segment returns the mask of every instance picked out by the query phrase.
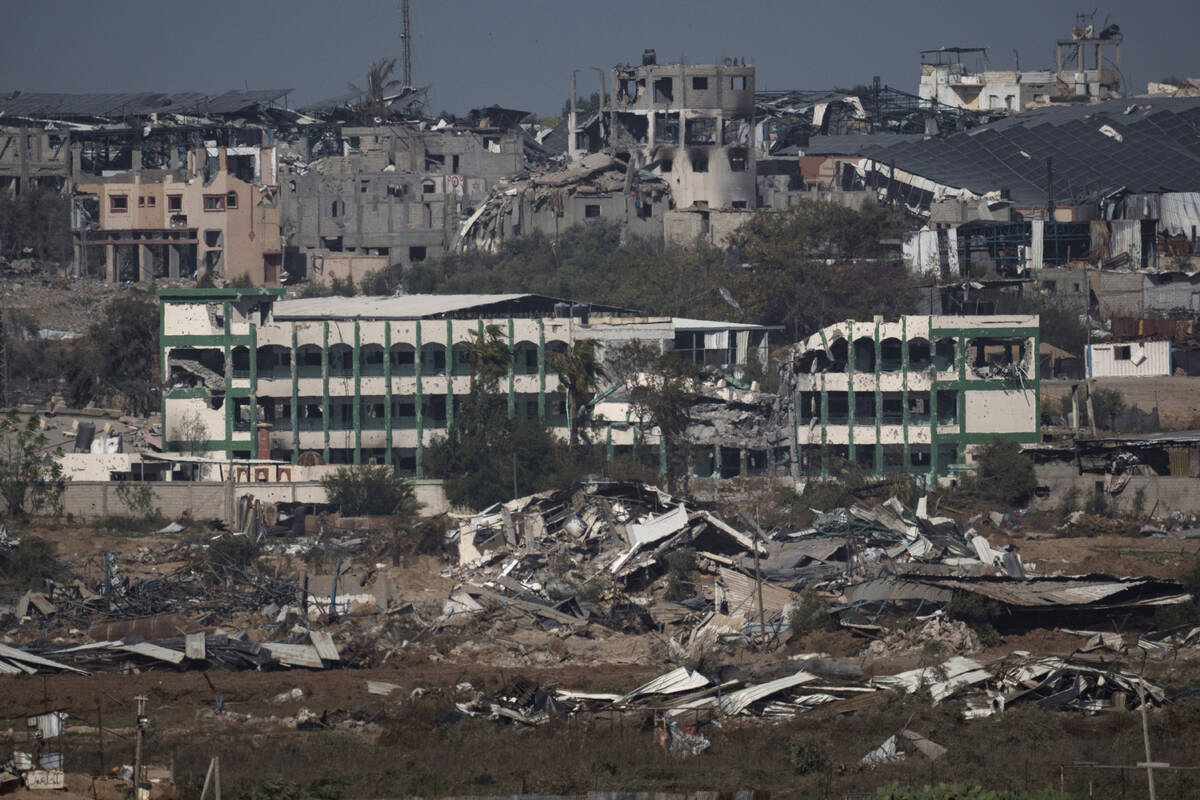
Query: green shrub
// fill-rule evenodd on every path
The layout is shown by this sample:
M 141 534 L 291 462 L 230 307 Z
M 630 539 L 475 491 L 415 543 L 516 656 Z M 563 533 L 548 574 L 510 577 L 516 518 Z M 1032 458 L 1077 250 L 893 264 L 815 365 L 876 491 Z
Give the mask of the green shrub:
M 1069 515 L 1079 510 L 1079 500 L 1080 492 L 1077 486 L 1072 486 L 1063 494 L 1060 508 L 1064 517 Z
M 827 609 L 825 602 L 815 590 L 810 588 L 801 592 L 796 602 L 792 604 L 788 617 L 788 623 L 793 635 L 804 635 L 828 627 L 833 619 Z
M 1084 507 L 1085 512 L 1092 515 L 1103 516 L 1107 514 L 1109 510 L 1109 504 L 1107 495 L 1103 490 L 1092 491 Z
M 383 465 L 342 466 L 332 474 L 324 477 L 321 481 L 330 503 L 337 506 L 343 515 L 356 516 L 365 514 L 388 515 L 396 513 L 397 509 L 416 501 L 411 483 L 389 466 Z
M 697 565 L 694 548 L 687 547 L 670 552 L 666 557 L 668 569 L 668 581 L 666 595 L 667 600 L 677 601 L 686 599 L 692 595 L 688 579 L 689 574 L 697 568 Z
M 788 743 L 788 761 L 795 773 L 799 775 L 806 775 L 823 772 L 827 769 L 829 762 L 827 753 L 822 743 L 816 740 L 798 737 L 792 737 Z
M 45 579 L 53 577 L 59 568 L 53 543 L 36 537 L 24 536 L 16 548 L 0 548 L 0 584 L 16 590 L 39 588 Z
M 983 494 L 1001 503 L 1012 506 L 1023 506 L 1030 500 L 1037 485 L 1032 460 L 1021 452 L 1020 444 L 1010 439 L 996 439 L 982 449 L 979 454 L 976 488 Z

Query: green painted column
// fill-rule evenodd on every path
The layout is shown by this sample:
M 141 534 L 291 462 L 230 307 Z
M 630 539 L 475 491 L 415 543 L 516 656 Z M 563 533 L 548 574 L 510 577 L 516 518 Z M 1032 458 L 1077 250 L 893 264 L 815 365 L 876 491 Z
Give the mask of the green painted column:
M 329 385 L 329 324 L 327 320 L 323 324 L 323 339 L 321 359 L 322 373 L 322 406 L 323 412 L 322 416 L 323 434 L 323 456 L 326 463 L 330 463 L 330 445 L 329 428 L 331 411 Z
M 611 423 L 606 426 L 606 462 L 611 463 L 614 457 L 614 448 L 612 440 L 612 427 Z
M 847 394 L 848 418 L 848 460 L 857 465 L 854 431 L 855 424 L 856 406 L 854 383 L 854 377 L 856 369 L 855 347 L 853 333 L 853 321 L 846 321 L 850 332 L 847 350 Z
M 878 321 L 874 325 L 875 380 L 875 434 L 874 467 L 876 476 L 882 476 L 884 471 L 883 449 L 881 436 L 882 418 L 882 392 L 880 382 L 880 378 L 882 374 L 880 329 Z
M 539 420 L 545 425 L 546 419 L 546 386 L 545 363 L 545 340 L 544 321 L 538 318 L 537 322 L 539 339 L 537 355 L 539 387 L 538 400 L 538 408 Z
M 510 366 L 508 377 L 508 414 L 510 418 L 515 417 L 515 371 L 516 367 L 515 356 L 515 333 L 514 320 L 510 317 L 507 322 L 508 345 L 512 359 Z
M 355 319 L 354 326 L 353 367 L 353 379 L 354 389 L 352 414 L 355 438 L 353 461 L 355 465 L 362 464 L 361 453 L 362 429 L 361 408 L 361 378 L 360 355 L 360 322 Z
M 454 358 L 452 334 L 452 320 L 446 319 L 446 354 L 445 361 L 446 393 L 446 424 L 447 430 L 453 425 L 454 411 L 453 377 Z
M 385 403 L 384 408 L 386 455 L 386 463 L 394 468 L 393 428 L 392 415 L 392 401 L 393 391 L 391 375 L 391 361 L 390 357 L 391 339 L 391 322 L 385 322 L 384 335 L 384 351 Z
M 966 337 L 960 335 L 958 338 L 959 384 L 956 395 L 957 403 L 957 413 L 960 435 L 966 435 L 965 392 L 963 388 L 965 384 L 967 368 L 967 350 Z
M 415 344 L 416 352 L 414 360 L 415 392 L 414 396 L 415 408 L 416 449 L 415 468 L 416 477 L 420 478 L 424 476 L 423 453 L 423 414 L 422 367 L 422 331 L 421 322 L 418 318 L 415 322 Z
M 826 479 L 829 475 L 829 457 L 827 437 L 827 425 L 829 410 L 828 392 L 825 385 L 825 376 L 821 375 L 821 381 L 820 404 L 821 426 L 821 477 Z
M 257 458 L 257 426 L 258 422 L 257 409 L 257 327 L 250 322 L 250 343 L 249 348 L 250 388 L 249 403 L 252 450 Z
M 291 337 L 291 391 L 292 403 L 291 414 L 293 446 L 292 451 L 292 464 L 298 463 L 300 451 L 300 434 L 299 425 L 300 413 L 298 400 L 299 396 L 298 387 L 299 368 L 298 359 L 298 341 L 297 332 L 294 324 L 292 324 Z
M 223 322 L 225 369 L 226 398 L 223 406 L 225 418 L 225 453 L 227 459 L 231 459 L 233 453 L 232 440 L 234 413 L 234 403 L 231 391 L 233 371 L 231 353 L 231 303 L 227 298 L 223 303 Z

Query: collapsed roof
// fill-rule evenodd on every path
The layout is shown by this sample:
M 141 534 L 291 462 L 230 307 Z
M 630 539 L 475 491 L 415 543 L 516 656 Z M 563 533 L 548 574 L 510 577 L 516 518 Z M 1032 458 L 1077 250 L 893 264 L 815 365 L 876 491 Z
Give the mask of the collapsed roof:
M 1123 189 L 1132 192 L 1165 192 L 1194 190 L 1200 183 L 1200 98 L 1155 98 L 1149 101 L 1113 100 L 1094 105 L 1062 105 L 1037 108 L 947 137 L 893 143 L 871 143 L 854 151 L 864 157 L 858 168 L 862 174 L 875 170 L 886 174 L 894 164 L 897 180 L 927 195 L 920 204 L 906 200 L 906 205 L 928 207 L 929 198 L 939 193 L 951 194 L 964 189 L 977 197 L 996 191 L 1018 204 L 1041 206 L 1051 197 L 1056 201 L 1077 202 L 1087 197 Z

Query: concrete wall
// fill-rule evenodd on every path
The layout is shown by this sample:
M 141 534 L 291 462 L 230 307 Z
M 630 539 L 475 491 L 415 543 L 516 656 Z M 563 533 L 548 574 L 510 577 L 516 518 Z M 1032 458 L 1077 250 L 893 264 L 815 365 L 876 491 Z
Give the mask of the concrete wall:
M 327 503 L 324 487 L 317 481 L 258 484 L 235 484 L 228 482 L 198 482 L 188 481 L 123 483 L 103 481 L 72 481 L 66 485 L 63 497 L 63 512 L 84 519 L 94 519 L 108 516 L 129 515 L 135 513 L 121 498 L 117 488 L 124 486 L 149 487 L 153 494 L 153 504 L 167 519 L 177 519 L 187 514 L 196 519 L 218 518 L 230 524 L 235 521 L 236 501 L 245 496 L 251 496 L 265 503 L 291 502 L 310 503 Z M 416 481 L 413 487 L 423 515 L 432 516 L 448 511 L 449 507 L 440 481 Z
M 1158 476 L 1131 476 L 1118 494 L 1108 496 L 1109 503 L 1127 511 L 1131 509 L 1135 493 L 1141 488 L 1145 494 L 1144 508 L 1146 513 L 1161 517 L 1173 511 L 1191 514 L 1200 513 L 1200 479 L 1188 477 Z M 1030 507 L 1039 510 L 1053 510 L 1061 507 L 1065 495 L 1072 487 L 1078 490 L 1078 502 L 1081 507 L 1096 489 L 1097 483 L 1104 484 L 1104 475 L 1079 475 L 1072 464 L 1046 464 L 1034 467 L 1038 485 L 1049 489 L 1049 496 L 1035 499 Z

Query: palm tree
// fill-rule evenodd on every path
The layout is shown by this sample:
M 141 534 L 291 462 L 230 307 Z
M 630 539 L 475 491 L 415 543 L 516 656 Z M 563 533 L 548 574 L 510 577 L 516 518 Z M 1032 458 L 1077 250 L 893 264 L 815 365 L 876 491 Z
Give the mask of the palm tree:
M 592 404 L 600 385 L 607 377 L 598 357 L 598 342 L 593 339 L 576 340 L 567 351 L 552 353 L 551 365 L 556 372 L 567 396 L 571 421 L 570 439 L 572 446 L 583 441 L 585 428 L 590 427 L 592 420 Z
M 353 83 L 350 84 L 351 91 L 365 95 L 361 107 L 366 123 L 385 119 L 389 116 L 390 104 L 386 99 L 390 90 L 400 87 L 401 81 L 390 78 L 395 66 L 395 59 L 382 59 L 371 64 L 367 73 L 367 84 L 365 92 Z

